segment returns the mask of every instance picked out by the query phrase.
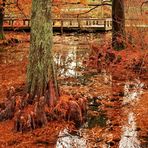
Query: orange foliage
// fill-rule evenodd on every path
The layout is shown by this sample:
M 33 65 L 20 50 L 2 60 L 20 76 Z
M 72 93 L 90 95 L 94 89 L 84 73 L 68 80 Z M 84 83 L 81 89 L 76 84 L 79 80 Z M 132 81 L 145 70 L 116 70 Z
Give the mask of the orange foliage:
M 80 0 L 80 3 L 86 5 L 88 3 L 87 0 Z
M 51 11 L 55 14 L 59 14 L 60 12 L 60 8 L 58 7 L 53 7 L 55 8 Z
M 69 121 L 73 121 L 74 122 L 76 126 L 80 126 L 82 124 L 83 120 L 83 116 L 86 111 L 86 100 L 81 98 L 78 98 L 77 102 L 76 99 L 70 96 L 66 95 L 62 95 L 60 98 L 59 102 L 58 103 L 54 109 L 55 114 L 57 115 L 58 119 L 65 119 Z

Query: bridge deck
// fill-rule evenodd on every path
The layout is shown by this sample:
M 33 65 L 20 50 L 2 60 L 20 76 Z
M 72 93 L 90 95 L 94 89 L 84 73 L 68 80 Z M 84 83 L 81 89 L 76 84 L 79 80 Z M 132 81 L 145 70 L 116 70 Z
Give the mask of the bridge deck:
M 82 18 L 76 19 L 78 18 L 65 18 L 61 19 L 53 19 L 53 28 L 55 29 L 59 29 L 63 31 L 63 30 L 68 29 L 79 29 L 77 28 L 84 30 L 82 29 L 86 29 L 89 30 L 87 29 L 101 30 L 105 31 L 113 29 L 112 28 L 112 19 L 110 18 L 101 19 L 95 18 Z M 31 22 L 29 18 L 17 19 L 19 18 L 5 18 L 4 21 L 4 28 L 7 29 L 29 29 L 31 25 Z

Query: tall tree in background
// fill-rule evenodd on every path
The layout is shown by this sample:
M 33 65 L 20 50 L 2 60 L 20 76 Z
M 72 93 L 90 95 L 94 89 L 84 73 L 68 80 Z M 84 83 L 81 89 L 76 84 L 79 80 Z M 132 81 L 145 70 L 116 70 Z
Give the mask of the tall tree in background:
M 1 0 L 0 3 L 0 39 L 4 39 L 3 25 L 4 13 L 5 4 L 6 0 Z
M 125 48 L 125 21 L 124 6 L 124 0 L 112 0 L 112 20 L 113 18 L 112 27 L 112 45 L 115 50 L 120 50 Z
M 29 63 L 27 76 L 28 92 L 33 100 L 36 95 L 40 97 L 44 95 L 44 96 L 48 97 L 49 103 L 49 105 L 53 105 L 54 101 L 57 99 L 58 95 L 57 83 L 56 79 L 53 65 L 52 52 L 52 42 L 53 32 L 52 28 L 51 11 L 51 4 L 52 0 L 32 0 L 32 7 L 31 28 L 31 41 L 29 59 Z

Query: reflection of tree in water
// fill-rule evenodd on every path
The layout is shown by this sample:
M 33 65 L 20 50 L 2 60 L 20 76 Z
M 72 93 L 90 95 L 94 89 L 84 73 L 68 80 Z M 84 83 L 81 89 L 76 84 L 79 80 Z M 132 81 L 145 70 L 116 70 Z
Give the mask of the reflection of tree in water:
M 79 74 L 79 70 L 82 69 L 82 60 L 84 53 L 85 52 L 74 50 L 70 51 L 69 51 L 61 53 L 56 53 L 55 56 L 54 61 L 55 59 L 56 67 L 58 72 L 58 76 L 71 77 L 77 77 Z

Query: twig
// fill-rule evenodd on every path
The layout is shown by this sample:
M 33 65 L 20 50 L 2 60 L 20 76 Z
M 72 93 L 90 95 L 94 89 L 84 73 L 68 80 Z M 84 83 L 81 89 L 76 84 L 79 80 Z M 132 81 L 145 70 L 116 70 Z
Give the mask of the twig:
M 142 8 L 144 4 L 147 4 L 148 2 L 148 0 L 143 2 L 142 3 L 140 7 L 141 9 L 141 13 L 142 15 L 143 8 Z

